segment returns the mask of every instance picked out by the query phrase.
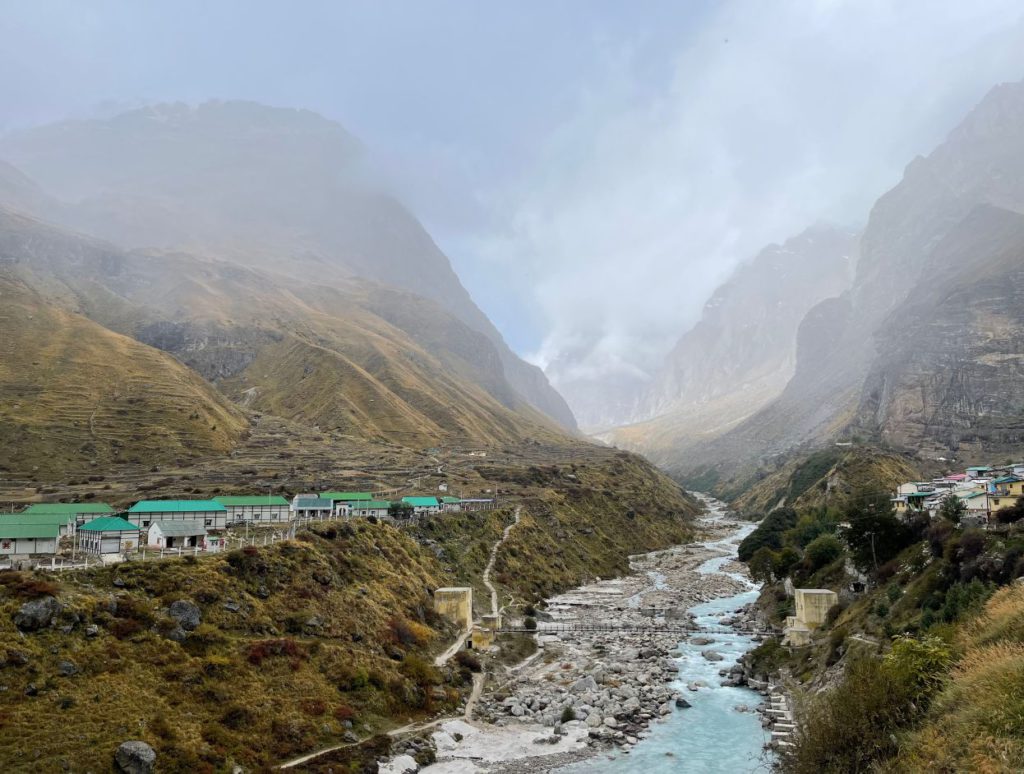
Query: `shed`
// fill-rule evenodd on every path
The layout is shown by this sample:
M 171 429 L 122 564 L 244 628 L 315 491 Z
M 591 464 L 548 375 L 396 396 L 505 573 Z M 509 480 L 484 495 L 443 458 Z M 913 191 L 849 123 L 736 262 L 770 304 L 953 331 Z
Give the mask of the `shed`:
M 301 519 L 326 519 L 331 517 L 334 511 L 334 503 L 331 499 L 322 498 L 314 494 L 301 494 L 294 497 L 291 506 L 292 518 Z
M 59 526 L 55 524 L 42 523 L 28 524 L 16 524 L 3 517 L 0 521 L 0 555 L 24 555 L 41 554 L 52 555 L 56 553 L 59 539 Z
M 222 530 L 226 528 L 227 518 L 227 510 L 224 505 L 214 500 L 147 500 L 138 502 L 127 511 L 127 518 L 140 528 L 147 529 L 154 521 L 201 521 L 208 530 Z
M 457 511 L 461 510 L 461 498 L 450 496 L 443 496 L 441 499 L 441 509 L 444 511 Z
M 138 547 L 140 530 L 136 524 L 119 517 L 101 517 L 86 523 L 79 528 L 79 545 L 84 552 L 102 556 L 107 555 L 122 554 L 134 550 Z
M 197 521 L 158 521 L 149 526 L 147 545 L 158 548 L 205 548 L 205 539 L 207 532 L 203 522 Z
M 248 522 L 279 523 L 290 521 L 290 510 L 288 501 L 284 497 L 269 495 L 259 495 L 255 496 L 220 496 L 213 499 L 225 507 L 227 523 Z

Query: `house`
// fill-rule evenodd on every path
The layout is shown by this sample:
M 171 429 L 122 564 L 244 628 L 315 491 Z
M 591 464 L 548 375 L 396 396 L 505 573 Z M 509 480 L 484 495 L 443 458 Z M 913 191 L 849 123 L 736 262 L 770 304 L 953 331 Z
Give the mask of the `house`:
M 988 484 L 989 506 L 992 513 L 1014 506 L 1019 498 L 1024 496 L 1024 479 L 1015 475 L 1010 475 L 997 478 Z
M 138 525 L 117 516 L 104 516 L 88 522 L 80 527 L 78 531 L 79 546 L 83 552 L 101 556 L 114 556 L 133 551 L 138 547 L 140 532 Z
M 911 513 L 919 513 L 924 511 L 926 501 L 935 496 L 935 491 L 919 491 L 915 490 L 898 494 L 892 501 L 897 517 L 904 517 Z M 900 489 L 909 486 L 917 486 L 912 484 L 910 485 L 901 485 Z
M 330 519 L 334 512 L 334 503 L 331 499 L 322 498 L 314 494 L 301 494 L 295 496 L 290 506 L 293 518 L 302 520 L 319 519 Z
M 441 506 L 436 497 L 420 497 L 414 496 L 412 497 L 403 497 L 401 501 L 412 506 L 414 515 L 418 516 L 439 513 Z
M 151 524 L 148 530 L 147 544 L 152 547 L 172 549 L 179 548 L 205 548 L 207 530 L 201 521 L 158 521 Z
M 335 514 L 339 516 L 347 516 L 354 515 L 352 511 L 360 509 L 358 505 L 374 501 L 372 494 L 368 492 L 348 492 L 330 491 L 321 493 L 320 498 L 330 500 L 333 504 Z
M 289 503 L 284 497 L 269 495 L 259 495 L 255 496 L 221 496 L 213 499 L 226 508 L 226 522 L 230 524 L 247 522 L 266 523 L 281 523 L 288 522 L 291 517 Z
M 461 510 L 461 498 L 449 496 L 445 496 L 441 498 L 441 510 L 446 512 L 457 511 Z
M 114 510 L 110 504 L 91 502 L 89 503 L 33 503 L 26 508 L 23 515 L 50 514 L 56 514 L 70 516 L 74 522 L 76 526 L 82 524 L 87 520 L 93 519 L 103 515 L 114 515 Z
M 56 554 L 59 538 L 59 525 L 42 522 L 26 524 L 15 523 L 4 515 L 0 517 L 0 555 L 24 555 L 41 554 L 52 555 Z
M 129 509 L 126 518 L 142 529 L 147 529 L 154 521 L 201 521 L 208 530 L 222 530 L 226 528 L 227 520 L 227 511 L 224 505 L 214 500 L 149 500 L 138 502 Z
M 388 518 L 391 501 L 377 500 L 371 500 L 369 501 L 361 501 L 349 504 L 350 508 L 348 515 L 355 517 L 365 517 Z
M 963 501 L 966 508 L 965 516 L 969 516 L 975 519 L 981 519 L 983 523 L 987 523 L 990 510 L 989 508 L 988 495 L 986 491 L 974 491 L 959 493 L 957 494 Z
M 59 536 L 73 535 L 77 526 L 74 514 L 66 513 L 24 512 L 20 513 L 0 515 L 0 522 L 7 524 L 36 525 L 56 525 L 59 530 Z

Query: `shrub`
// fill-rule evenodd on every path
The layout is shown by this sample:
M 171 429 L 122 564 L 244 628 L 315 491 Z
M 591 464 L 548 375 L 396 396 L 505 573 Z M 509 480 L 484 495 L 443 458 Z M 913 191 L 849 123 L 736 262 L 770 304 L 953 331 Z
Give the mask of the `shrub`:
M 842 542 L 834 535 L 826 533 L 814 538 L 806 547 L 804 557 L 804 565 L 808 573 L 812 573 L 832 563 L 842 555 L 844 550 Z
M 537 629 L 537 622 L 535 618 L 531 617 L 526 617 L 524 621 L 524 627 L 528 630 L 532 631 Z
M 55 596 L 59 590 L 59 586 L 51 581 L 20 572 L 6 572 L 0 574 L 0 585 L 5 586 L 8 592 L 17 597 L 25 599 L 33 599 L 45 596 Z
M 405 647 L 414 646 L 422 647 L 432 639 L 432 633 L 429 628 L 421 624 L 409 620 L 402 616 L 393 616 L 388 623 L 388 636 L 392 644 Z
M 482 672 L 482 666 L 478 657 L 468 650 L 461 650 L 456 654 L 455 659 L 458 665 L 470 672 L 477 673 Z
M 746 563 L 760 547 L 767 547 L 778 551 L 782 546 L 782 534 L 796 525 L 797 517 L 795 511 L 791 508 L 779 508 L 768 514 L 753 532 L 741 541 L 738 548 L 738 558 Z
M 576 720 L 576 712 L 572 706 L 568 706 L 563 709 L 559 720 L 563 723 L 567 723 Z
M 264 660 L 270 658 L 289 658 L 295 664 L 306 659 L 308 655 L 301 644 L 290 638 L 282 638 L 258 641 L 250 644 L 247 658 L 251 664 L 258 666 L 262 665 Z
M 441 675 L 434 666 L 420 656 L 413 654 L 409 654 L 405 658 L 399 668 L 400 672 L 421 687 L 441 684 Z

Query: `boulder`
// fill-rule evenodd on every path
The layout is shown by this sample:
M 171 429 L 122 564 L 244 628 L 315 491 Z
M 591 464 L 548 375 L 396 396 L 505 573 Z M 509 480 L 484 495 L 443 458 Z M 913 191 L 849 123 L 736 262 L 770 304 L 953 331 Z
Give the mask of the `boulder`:
M 167 612 L 168 616 L 177 621 L 180 627 L 187 631 L 192 631 L 198 627 L 202 619 L 202 613 L 200 608 L 193 602 L 183 599 L 174 601 L 169 607 Z
M 721 661 L 725 658 L 721 654 L 713 650 L 708 649 L 701 652 L 702 656 L 708 661 L 715 662 Z
M 152 747 L 143 741 L 134 740 L 124 742 L 119 746 L 115 754 L 115 762 L 119 770 L 127 774 L 151 774 L 154 770 L 156 754 Z
M 58 673 L 64 677 L 70 677 L 78 673 L 78 669 L 77 665 L 70 661 L 65 660 L 58 662 Z
M 675 698 L 675 706 L 678 708 L 689 708 L 692 706 L 688 701 L 681 697 Z
M 587 675 L 577 680 L 570 689 L 570 693 L 578 694 L 597 690 L 598 686 L 596 681 L 593 676 Z
M 13 620 L 15 626 L 22 631 L 36 631 L 50 625 L 61 608 L 60 604 L 53 596 L 47 596 L 24 603 L 14 615 Z

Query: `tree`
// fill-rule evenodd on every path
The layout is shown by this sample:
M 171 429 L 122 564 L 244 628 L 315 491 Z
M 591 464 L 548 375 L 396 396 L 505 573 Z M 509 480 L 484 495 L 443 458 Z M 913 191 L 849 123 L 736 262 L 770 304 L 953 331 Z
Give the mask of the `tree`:
M 834 534 L 822 534 L 808 544 L 804 554 L 804 564 L 808 573 L 812 573 L 832 563 L 842 555 L 844 550 L 842 542 Z
M 939 510 L 939 515 L 954 524 L 959 524 L 967 509 L 966 505 L 962 499 L 953 493 L 949 493 L 942 499 Z
M 774 510 L 765 517 L 754 531 L 739 544 L 738 551 L 738 558 L 746 563 L 758 549 L 766 546 L 778 551 L 782 546 L 782 534 L 795 526 L 797 521 L 797 517 L 794 509 L 785 507 Z
M 892 514 L 891 506 L 886 495 L 884 502 L 879 498 L 856 505 L 849 511 L 847 518 L 850 525 L 844 529 L 844 536 L 850 548 L 855 563 L 861 570 L 874 570 L 897 556 L 902 550 L 913 542 L 914 538 L 912 531 Z
M 388 514 L 390 518 L 397 520 L 408 520 L 412 518 L 414 510 L 412 505 L 408 503 L 400 501 L 392 501 L 388 508 Z
M 801 555 L 796 549 L 790 546 L 785 546 L 775 554 L 775 565 L 774 570 L 776 577 L 781 579 L 790 575 L 793 568 L 797 566 L 801 560 Z
M 774 571 L 777 555 L 771 548 L 765 546 L 758 549 L 750 559 L 748 563 L 749 572 L 754 581 L 761 583 L 771 583 L 774 579 Z
M 1020 521 L 1024 516 L 1024 497 L 1020 497 L 1013 506 L 996 511 L 997 520 L 1002 524 L 1011 524 Z

